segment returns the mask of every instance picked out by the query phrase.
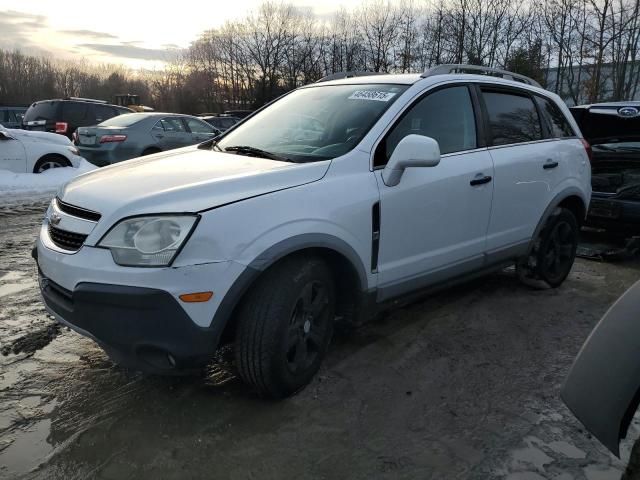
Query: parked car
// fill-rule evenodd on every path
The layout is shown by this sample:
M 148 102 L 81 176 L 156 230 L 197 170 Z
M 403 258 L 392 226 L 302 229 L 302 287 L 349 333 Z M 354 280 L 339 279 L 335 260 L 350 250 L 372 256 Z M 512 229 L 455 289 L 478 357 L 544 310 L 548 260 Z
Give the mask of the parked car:
M 623 294 L 605 314 L 588 337 L 575 360 L 562 388 L 561 395 L 567 406 L 595 437 L 601 441 L 611 452 L 619 456 L 619 441 L 626 436 L 628 428 L 637 410 L 640 399 L 640 379 L 637 374 L 640 369 L 640 324 L 637 319 L 640 308 L 640 280 Z
M 112 105 L 100 100 L 71 97 L 66 99 L 45 100 L 33 103 L 26 112 L 23 121 L 23 126 L 26 130 L 52 132 L 64 135 L 71 139 L 77 127 L 95 125 L 113 117 L 123 114 L 133 112 L 130 109 L 116 105 Z
M 28 107 L 18 107 L 0 106 L 0 124 L 6 128 L 13 129 L 22 127 L 22 121 L 25 113 Z
M 592 149 L 592 184 L 593 194 L 586 224 L 632 235 L 640 235 L 640 102 L 615 102 L 572 107 L 571 110 L 586 139 L 590 142 Z
M 229 116 L 213 115 L 206 115 L 198 117 L 200 118 L 208 123 L 221 132 L 226 131 L 240 121 L 240 119 L 236 117 Z
M 566 279 L 574 261 L 580 225 L 590 199 L 590 171 L 586 147 L 577 125 L 561 99 L 521 75 L 479 67 L 464 66 L 483 75 L 453 74 L 460 66 L 441 66 L 420 74 L 380 75 L 315 83 L 290 92 L 217 139 L 200 145 L 136 160 L 84 175 L 68 183 L 50 204 L 35 249 L 45 306 L 60 322 L 96 340 L 118 363 L 146 371 L 169 374 L 199 368 L 208 362 L 219 344 L 235 341 L 236 362 L 241 378 L 264 396 L 282 397 L 300 390 L 314 377 L 327 351 L 335 318 L 358 323 L 399 297 L 441 287 L 516 263 L 520 274 L 557 287 Z M 302 142 L 291 134 L 307 116 L 313 116 L 324 133 Z
M 230 110 L 224 111 L 223 115 L 227 115 L 242 119 L 250 115 L 255 111 L 253 110 L 244 110 L 240 109 L 242 110 Z
M 7 170 L 18 173 L 40 173 L 51 168 L 72 166 L 78 168 L 81 158 L 77 149 L 68 139 L 62 136 L 43 132 L 30 132 L 19 129 L 8 129 L 0 126 L 0 170 Z
M 82 154 L 88 161 L 98 166 L 103 166 L 138 157 L 204 142 L 220 134 L 220 131 L 216 129 L 201 119 L 191 116 L 156 112 L 124 114 L 105 121 L 94 127 L 80 127 L 74 137 L 74 141 Z

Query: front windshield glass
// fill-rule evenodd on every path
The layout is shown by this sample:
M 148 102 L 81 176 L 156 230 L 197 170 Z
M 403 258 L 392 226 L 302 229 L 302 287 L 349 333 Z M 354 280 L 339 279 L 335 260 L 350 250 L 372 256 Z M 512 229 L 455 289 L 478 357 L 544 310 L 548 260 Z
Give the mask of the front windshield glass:
M 353 149 L 384 112 L 406 89 L 407 85 L 383 84 L 368 85 L 324 85 L 301 89 L 291 93 L 248 120 L 243 124 L 222 138 L 214 147 L 221 150 L 242 154 L 253 154 L 297 162 L 308 162 L 330 159 L 344 154 Z

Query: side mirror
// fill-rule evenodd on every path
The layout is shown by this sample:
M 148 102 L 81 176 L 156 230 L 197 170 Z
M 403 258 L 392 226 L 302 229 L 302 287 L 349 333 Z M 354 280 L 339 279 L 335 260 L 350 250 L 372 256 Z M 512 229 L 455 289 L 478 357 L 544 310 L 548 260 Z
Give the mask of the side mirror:
M 400 181 L 405 169 L 409 167 L 433 167 L 439 164 L 440 160 L 440 150 L 437 141 L 430 137 L 414 134 L 410 134 L 405 137 L 398 143 L 382 173 L 382 179 L 387 186 L 396 186 Z

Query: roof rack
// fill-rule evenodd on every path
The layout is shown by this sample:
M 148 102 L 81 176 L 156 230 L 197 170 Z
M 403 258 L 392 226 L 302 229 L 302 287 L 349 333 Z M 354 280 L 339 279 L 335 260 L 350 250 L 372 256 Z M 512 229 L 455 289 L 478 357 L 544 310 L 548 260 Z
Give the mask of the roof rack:
M 65 100 L 71 100 L 88 102 L 105 104 L 108 103 L 107 101 L 95 99 L 86 98 L 78 97 L 66 97 Z
M 444 64 L 442 65 L 438 65 L 427 70 L 420 77 L 425 78 L 436 75 L 463 73 L 468 73 L 493 76 L 523 83 L 541 88 L 541 85 L 536 81 L 526 76 L 500 69 L 475 65 L 459 64 Z
M 334 80 L 350 78 L 364 76 L 381 75 L 386 73 L 384 72 L 379 72 L 357 71 L 346 71 L 342 72 L 337 72 L 323 77 L 314 83 L 319 83 Z

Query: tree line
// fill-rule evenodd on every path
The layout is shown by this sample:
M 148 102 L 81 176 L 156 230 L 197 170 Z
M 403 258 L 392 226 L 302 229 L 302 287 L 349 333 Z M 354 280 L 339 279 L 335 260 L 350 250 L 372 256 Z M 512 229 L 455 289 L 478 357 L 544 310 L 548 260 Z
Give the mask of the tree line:
M 421 72 L 434 65 L 446 63 L 466 63 L 503 68 L 530 76 L 571 103 L 632 99 L 637 95 L 640 75 L 640 0 L 542 0 L 538 2 L 515 0 L 405 0 L 393 3 L 380 0 L 370 0 L 353 10 L 342 9 L 329 18 L 320 17 L 290 4 L 266 2 L 243 18 L 204 32 L 161 71 L 134 71 L 112 66 L 96 66 L 81 62 L 61 63 L 45 58 L 0 50 L 0 103 L 29 103 L 37 99 L 65 96 L 83 96 L 111 100 L 115 93 L 138 93 L 145 103 L 159 110 L 193 113 L 238 108 L 255 108 L 292 89 L 338 71 Z

